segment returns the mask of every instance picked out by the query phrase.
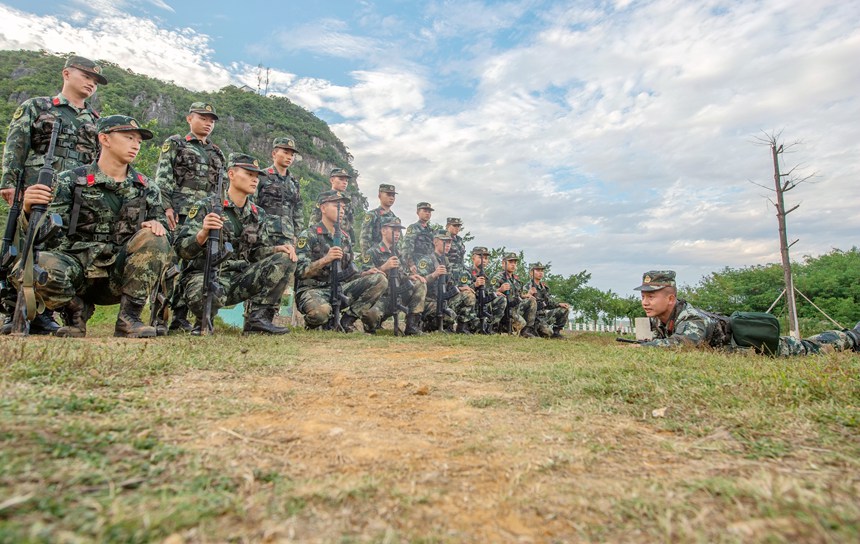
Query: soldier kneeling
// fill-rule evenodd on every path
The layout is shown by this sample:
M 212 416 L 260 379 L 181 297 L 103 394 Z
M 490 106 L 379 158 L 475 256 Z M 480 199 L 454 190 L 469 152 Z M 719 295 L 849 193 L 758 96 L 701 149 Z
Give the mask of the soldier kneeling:
M 118 114 L 100 119 L 97 125 L 101 150 L 98 160 L 91 164 L 58 174 L 53 195 L 51 187 L 37 184 L 28 188 L 24 194 L 22 222 L 26 223 L 31 206 L 38 204 L 50 204 L 48 212 L 60 214 L 63 226 L 62 238 L 50 241 L 50 250 L 38 252 L 37 265 L 46 272 L 44 283 L 35 282 L 34 294 L 50 309 L 62 308 L 65 325 L 56 332 L 56 336 L 83 337 L 86 333 L 86 324 L 96 305 L 121 304 L 115 327 L 115 336 L 137 338 L 156 336 L 155 328 L 144 324 L 139 318 L 148 293 L 172 257 L 159 192 L 149 180 L 131 167 L 143 140 L 152 139 L 152 132 L 140 127 L 135 119 Z
M 204 305 L 203 292 L 204 288 L 205 248 L 210 230 L 219 230 L 219 254 L 223 260 L 218 266 L 218 285 L 213 302 L 212 315 L 222 306 L 248 301 L 243 333 L 286 334 L 290 329 L 277 326 L 272 321 L 280 304 L 281 296 L 295 267 L 296 254 L 291 244 L 276 245 L 276 241 L 266 229 L 265 213 L 248 198 L 256 191 L 259 174 L 263 173 L 257 161 L 247 154 L 234 153 L 229 156 L 227 167 L 229 186 L 223 201 L 223 215 L 213 214 L 211 202 L 204 200 L 192 206 L 174 244 L 179 257 L 189 263 L 180 279 L 189 309 L 197 317 L 197 323 L 191 334 L 200 334 Z M 232 253 L 225 250 L 226 243 L 232 244 Z

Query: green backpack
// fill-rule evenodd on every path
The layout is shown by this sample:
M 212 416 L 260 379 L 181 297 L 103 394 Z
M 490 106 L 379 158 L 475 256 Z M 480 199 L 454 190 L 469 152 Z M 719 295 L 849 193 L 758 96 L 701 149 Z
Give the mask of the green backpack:
M 780 331 L 780 325 L 778 319 L 771 314 L 763 312 L 740 312 L 736 311 L 730 316 L 733 342 L 738 346 L 755 348 L 756 352 L 773 356 L 777 355 L 779 347 Z

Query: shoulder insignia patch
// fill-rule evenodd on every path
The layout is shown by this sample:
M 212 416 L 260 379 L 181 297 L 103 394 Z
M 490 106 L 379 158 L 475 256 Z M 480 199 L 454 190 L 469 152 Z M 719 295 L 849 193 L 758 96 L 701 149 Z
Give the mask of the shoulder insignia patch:
M 413 231 L 413 225 L 411 225 L 407 227 L 406 234 L 411 234 Z
M 193 205 L 193 206 L 189 208 L 187 216 L 188 219 L 192 219 L 196 216 L 199 211 L 199 205 Z
M 362 256 L 362 262 L 365 264 L 369 263 L 371 260 L 371 259 L 370 255 L 366 255 Z
M 464 274 L 465 275 L 462 275 L 460 279 L 461 283 L 466 284 L 470 283 L 470 277 Z
M 168 152 L 170 149 L 170 143 L 169 141 L 165 141 L 161 148 L 161 152 L 164 153 Z
M 426 271 L 428 268 L 428 262 L 425 260 L 420 260 L 417 267 L 419 270 Z
M 23 115 L 24 111 L 24 110 L 23 106 L 19 106 L 15 111 L 13 115 L 13 120 L 17 120 L 18 119 Z
M 307 244 L 308 238 L 303 236 L 298 239 L 297 244 L 297 248 L 300 249 L 304 248 Z

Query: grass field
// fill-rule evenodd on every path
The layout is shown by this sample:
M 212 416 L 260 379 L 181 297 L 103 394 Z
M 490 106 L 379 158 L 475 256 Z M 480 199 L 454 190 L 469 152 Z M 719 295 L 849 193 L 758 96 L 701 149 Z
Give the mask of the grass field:
M 223 328 L 212 338 L 171 337 L 155 340 L 114 340 L 109 316 L 97 316 L 88 339 L 0 338 L 0 542 L 579 542 L 583 541 L 810 542 L 857 542 L 860 538 L 860 358 L 856 353 L 784 360 L 696 352 L 631 349 L 606 336 L 583 334 L 556 341 L 432 335 L 409 339 L 297 331 L 282 338 L 245 337 Z

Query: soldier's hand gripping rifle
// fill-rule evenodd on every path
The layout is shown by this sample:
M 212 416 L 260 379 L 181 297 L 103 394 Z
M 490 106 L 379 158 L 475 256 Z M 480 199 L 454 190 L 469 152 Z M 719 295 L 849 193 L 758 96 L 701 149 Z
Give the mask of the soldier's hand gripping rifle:
M 400 336 L 401 332 L 399 328 L 399 314 L 401 311 L 408 314 L 408 308 L 400 303 L 399 299 L 401 291 L 401 273 L 399 267 L 395 267 L 388 271 L 388 306 L 385 312 L 393 316 L 394 326 L 394 336 Z M 392 255 L 399 259 L 399 256 L 396 249 L 392 247 Z M 409 282 L 408 277 L 404 281 Z
M 331 285 L 330 292 L 330 296 L 331 316 L 325 328 L 327 330 L 344 332 L 341 322 L 341 314 L 343 306 L 349 305 L 349 301 L 343 292 L 341 284 L 341 259 L 337 259 L 331 263 L 329 276 Z M 334 226 L 333 247 L 341 247 L 342 243 L 341 224 L 341 204 L 338 200 L 337 211 L 337 218 Z
M 35 284 L 44 285 L 47 281 L 47 272 L 38 265 L 38 252 L 36 248 L 53 236 L 62 228 L 62 220 L 58 214 L 46 215 L 48 205 L 36 204 L 31 207 L 28 219 L 28 226 L 22 247 L 20 271 L 22 278 L 13 315 L 11 334 L 26 336 L 29 332 L 29 324 L 39 310 L 35 294 Z M 37 183 L 52 188 L 55 171 L 53 165 L 57 140 L 62 124 L 60 118 L 55 118 L 47 151 L 38 175 Z M 19 193 L 16 185 L 16 201 L 12 206 L 19 205 L 18 216 L 23 208 L 23 192 Z M 9 247 L 5 249 L 3 257 L 5 262 L 8 253 L 15 253 L 10 241 Z M 5 231 L 15 227 L 11 214 Z M 4 236 L 4 247 L 6 244 L 6 237 Z M 19 186 L 23 183 L 20 179 Z
M 208 234 L 204 267 L 203 289 L 202 296 L 204 301 L 200 331 L 200 335 L 211 335 L 214 331 L 214 318 L 213 313 L 218 310 L 215 306 L 216 299 L 222 295 L 223 291 L 218 278 L 219 267 L 221 263 L 229 257 L 233 250 L 232 243 L 225 242 L 223 253 L 220 248 L 221 229 L 210 229 Z M 223 205 L 224 192 L 223 183 L 223 171 L 219 171 L 216 186 L 216 191 L 212 198 L 212 208 L 211 212 L 221 216 L 224 210 Z

